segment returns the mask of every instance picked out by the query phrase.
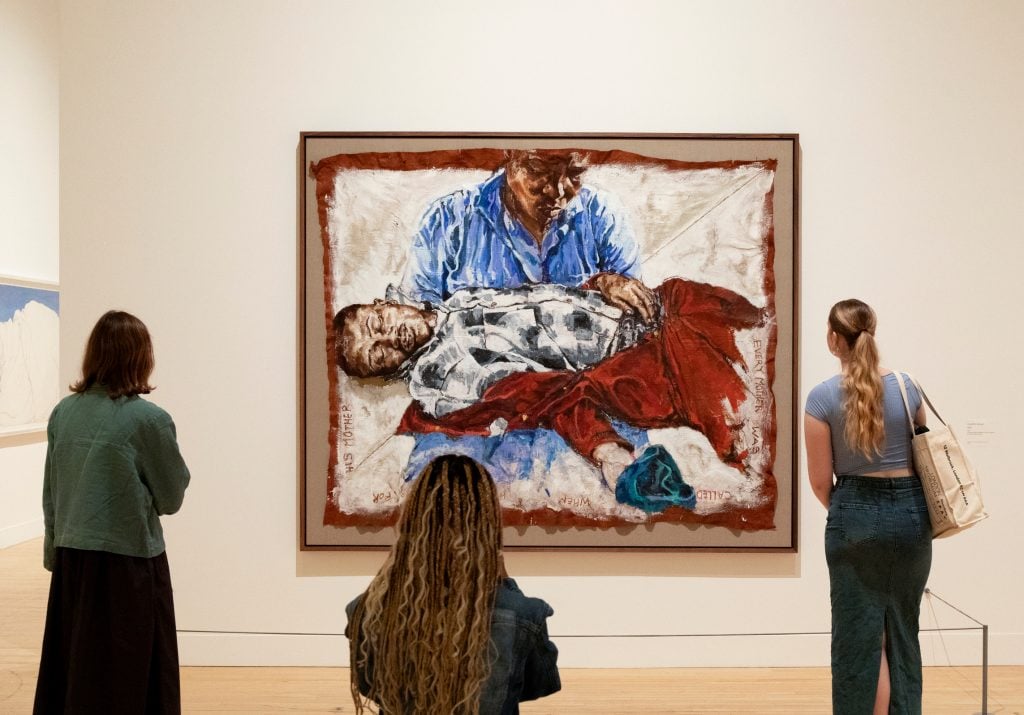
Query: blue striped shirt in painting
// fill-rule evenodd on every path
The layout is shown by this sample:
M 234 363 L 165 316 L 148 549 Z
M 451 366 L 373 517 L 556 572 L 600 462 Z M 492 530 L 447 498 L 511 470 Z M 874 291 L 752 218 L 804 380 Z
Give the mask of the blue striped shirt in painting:
M 540 246 L 523 226 L 508 214 L 500 199 L 505 177 L 501 170 L 480 185 L 442 197 L 428 209 L 414 238 L 402 287 L 403 292 L 416 300 L 438 305 L 458 290 L 469 287 L 496 288 L 514 288 L 533 283 L 550 283 L 577 287 L 597 273 L 610 272 L 640 279 L 640 254 L 636 239 L 622 209 L 614 206 L 614 198 L 585 185 L 548 228 Z

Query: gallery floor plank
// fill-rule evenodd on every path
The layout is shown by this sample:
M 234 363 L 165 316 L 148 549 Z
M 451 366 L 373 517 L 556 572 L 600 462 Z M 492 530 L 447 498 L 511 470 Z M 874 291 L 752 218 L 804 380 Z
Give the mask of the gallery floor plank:
M 554 696 L 522 706 L 523 715 L 620 715 L 639 713 L 662 715 L 704 714 L 715 715 L 825 714 L 829 712 L 829 671 L 825 668 L 690 668 L 682 669 L 570 669 L 562 671 L 563 690 Z M 348 687 L 348 670 L 341 668 L 186 667 L 182 669 L 183 709 L 187 713 L 354 713 Z M 45 611 L 48 575 L 41 567 L 41 540 L 35 540 L 0 551 L 0 714 L 31 712 Z M 925 669 L 925 712 L 929 715 L 967 715 L 980 712 L 980 668 L 967 667 Z M 1004 715 L 1024 715 L 1024 667 L 995 667 L 990 669 L 989 712 Z
M 523 715 L 623 715 L 629 713 L 668 715 L 697 714 L 825 714 L 830 712 L 830 682 L 827 668 L 690 668 L 682 669 L 563 669 L 563 692 L 521 707 Z M 183 701 L 187 712 L 354 713 L 348 690 L 348 670 L 340 668 L 183 668 Z M 933 715 L 967 715 L 980 712 L 980 668 L 926 668 L 924 712 Z M 1024 715 L 1024 667 L 997 667 L 990 670 L 989 713 Z

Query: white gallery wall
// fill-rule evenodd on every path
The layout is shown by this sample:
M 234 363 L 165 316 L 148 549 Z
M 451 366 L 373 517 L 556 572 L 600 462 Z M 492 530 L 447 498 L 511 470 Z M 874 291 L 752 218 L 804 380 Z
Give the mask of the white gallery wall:
M 0 276 L 52 282 L 58 281 L 59 59 L 59 9 L 57 1 L 0 0 Z M 41 502 L 42 470 L 45 457 L 45 434 L 0 436 L 0 548 L 43 534 Z M 0 370 L 4 370 L 4 356 L 0 354 Z
M 99 314 L 112 306 L 135 312 L 150 325 L 157 351 L 156 401 L 172 413 L 194 478 L 181 513 L 165 519 L 184 663 L 346 663 L 342 605 L 363 589 L 383 557 L 373 553 L 297 553 L 298 152 L 300 131 L 799 132 L 802 146 L 800 405 L 809 388 L 838 369 L 823 345 L 826 310 L 834 301 L 854 294 L 876 305 L 886 363 L 915 372 L 961 433 L 971 418 L 995 433 L 971 451 L 982 472 L 993 519 L 973 531 L 936 546 L 931 588 L 992 627 L 992 662 L 1024 663 L 1020 506 L 1024 487 L 1010 449 L 1024 425 L 1013 403 L 1024 387 L 1016 364 L 1022 341 L 1014 310 L 1020 299 L 1024 90 L 1024 4 L 1013 2 L 516 2 L 124 2 L 63 2 L 60 7 L 60 184 L 63 383 L 70 381 L 86 334 Z M 508 565 L 526 591 L 545 597 L 557 610 L 551 625 L 567 666 L 828 664 L 829 607 L 822 539 L 825 517 L 800 473 L 800 553 L 793 554 L 509 554 Z M 926 634 L 925 662 L 981 663 L 979 633 Z M 965 626 L 951 610 L 929 600 L 924 625 Z M 810 636 L 638 638 L 629 636 L 787 632 Z

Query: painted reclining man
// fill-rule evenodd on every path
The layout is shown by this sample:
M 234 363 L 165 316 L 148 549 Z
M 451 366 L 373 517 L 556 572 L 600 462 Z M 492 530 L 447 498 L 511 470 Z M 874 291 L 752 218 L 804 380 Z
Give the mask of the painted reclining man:
M 633 460 L 633 446 L 612 428 L 612 418 L 646 429 L 686 426 L 703 432 L 723 462 L 742 469 L 735 413 L 747 394 L 737 367 L 744 368 L 735 340 L 735 331 L 759 325 L 764 314 L 741 296 L 724 288 L 673 278 L 655 289 L 656 306 L 645 315 L 622 311 L 606 298 L 601 274 L 577 289 L 543 283 L 515 289 L 467 289 L 458 291 L 434 310 L 386 301 L 344 307 L 334 318 L 338 364 L 352 377 L 405 377 L 413 400 L 398 428 L 398 433 L 439 431 L 451 435 L 486 435 L 507 430 L 545 427 L 557 431 L 574 450 L 600 467 L 613 493 L 618 476 Z M 647 291 L 639 282 L 618 275 L 616 293 L 626 280 Z

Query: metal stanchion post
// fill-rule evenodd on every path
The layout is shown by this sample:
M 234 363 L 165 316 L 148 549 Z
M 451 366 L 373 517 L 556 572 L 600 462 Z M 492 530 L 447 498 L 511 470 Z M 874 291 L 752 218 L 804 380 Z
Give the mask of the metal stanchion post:
M 988 708 L 987 704 L 988 694 L 988 642 L 989 630 L 988 625 L 982 625 L 983 647 L 983 652 L 982 656 L 983 660 L 982 681 L 982 705 L 981 709 L 982 715 L 988 715 Z

